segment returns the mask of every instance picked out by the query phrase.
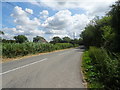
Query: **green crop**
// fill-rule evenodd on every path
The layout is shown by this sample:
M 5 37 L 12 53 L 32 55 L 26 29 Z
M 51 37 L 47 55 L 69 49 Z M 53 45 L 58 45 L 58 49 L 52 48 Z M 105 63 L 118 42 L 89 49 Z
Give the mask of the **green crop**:
M 56 50 L 68 48 L 73 47 L 73 45 L 69 43 L 62 43 L 50 44 L 48 43 L 44 44 L 38 43 L 29 42 L 25 43 L 21 43 L 23 44 L 17 43 L 3 43 L 2 46 L 2 52 L 3 58 L 7 57 L 5 58 L 10 58 L 20 56 L 24 56 L 30 54 L 40 53 L 53 51 Z

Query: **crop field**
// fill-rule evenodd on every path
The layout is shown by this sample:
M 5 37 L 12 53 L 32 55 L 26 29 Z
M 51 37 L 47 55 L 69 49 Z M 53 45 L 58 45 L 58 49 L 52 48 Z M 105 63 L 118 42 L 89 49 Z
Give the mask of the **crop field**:
M 38 43 L 29 42 L 25 43 L 21 43 L 23 44 L 15 43 L 3 43 L 2 46 L 2 54 L 3 58 L 11 58 L 19 56 L 24 56 L 30 54 L 40 53 L 53 51 L 56 50 L 69 48 L 74 47 L 72 44 L 68 43 L 62 43 L 50 44 L 48 43 L 44 44 Z

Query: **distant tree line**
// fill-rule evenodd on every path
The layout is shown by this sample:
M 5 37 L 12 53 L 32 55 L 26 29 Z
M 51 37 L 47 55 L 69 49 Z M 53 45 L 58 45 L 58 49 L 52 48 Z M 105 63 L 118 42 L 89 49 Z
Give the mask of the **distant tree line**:
M 82 45 L 83 44 L 81 39 L 72 39 L 68 37 L 64 37 L 62 38 L 58 37 L 54 37 L 53 36 L 52 41 L 49 42 L 53 44 L 58 43 L 66 43 L 77 44 Z
M 53 44 L 60 43 L 65 43 L 78 44 L 80 45 L 83 44 L 82 39 L 72 39 L 68 37 L 62 37 L 64 38 L 57 37 L 53 37 L 51 41 L 49 43 Z M 14 36 L 14 40 L 12 40 L 2 39 L 2 42 L 5 43 L 20 43 L 29 42 L 28 38 L 24 35 L 17 35 L 19 36 Z M 48 43 L 48 42 L 45 38 L 40 36 L 35 36 L 37 37 L 33 37 L 33 42 L 38 43 L 36 42 L 43 43 Z

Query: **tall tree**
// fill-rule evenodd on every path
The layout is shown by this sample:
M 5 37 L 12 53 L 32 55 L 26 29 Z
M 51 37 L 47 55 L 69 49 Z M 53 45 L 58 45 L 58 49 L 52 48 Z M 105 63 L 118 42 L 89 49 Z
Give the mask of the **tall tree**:
M 89 24 L 85 29 L 86 30 L 81 33 L 81 37 L 82 37 L 84 45 L 87 47 L 91 46 L 95 46 L 100 47 L 102 43 L 101 44 L 102 40 L 102 33 L 101 35 L 102 31 L 101 33 L 100 29 L 98 25 L 93 25 Z
M 19 36 L 14 36 L 14 40 L 15 39 L 17 43 L 21 43 L 26 42 L 28 41 L 27 37 L 23 35 L 17 35 Z
M 72 40 L 68 37 L 63 37 L 62 42 L 67 43 L 68 43 Z
M 52 41 L 49 42 L 54 44 L 57 43 L 61 43 L 62 41 L 63 40 L 59 37 L 53 37 Z
M 43 43 L 47 43 L 47 42 L 44 38 L 40 36 L 37 36 L 33 38 L 33 42 L 38 42 Z
M 112 8 L 108 14 L 109 15 L 113 16 L 112 17 L 112 21 L 111 19 L 112 23 L 112 27 L 114 28 L 115 36 L 115 41 L 114 39 L 115 46 L 115 48 L 116 46 L 115 51 L 120 51 L 120 0 L 119 0 L 115 3 L 116 4 L 111 6 Z

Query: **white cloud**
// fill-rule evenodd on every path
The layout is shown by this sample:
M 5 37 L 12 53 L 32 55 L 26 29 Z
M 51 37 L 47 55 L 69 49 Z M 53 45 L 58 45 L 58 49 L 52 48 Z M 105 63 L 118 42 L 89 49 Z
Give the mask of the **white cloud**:
M 33 10 L 31 9 L 26 8 L 25 11 L 31 14 L 33 14 Z
M 72 24 L 74 29 L 83 29 L 86 25 L 87 24 L 88 24 L 91 19 L 89 19 L 89 17 L 87 15 L 83 14 L 76 14 L 72 17 L 73 19 L 73 24 Z
M 68 29 L 69 32 L 72 28 L 74 30 L 75 29 L 82 28 L 86 27 L 84 26 L 89 23 L 89 18 L 84 14 L 76 14 L 72 16 L 71 12 L 68 10 L 62 10 L 58 12 L 55 14 L 56 15 L 50 17 L 46 19 L 45 24 L 44 22 L 43 26 L 50 29 L 59 30 L 64 30 Z
M 36 24 L 36 26 L 40 25 L 39 19 L 35 18 L 32 20 L 29 18 L 28 13 L 27 13 L 20 7 L 17 6 L 14 8 L 14 12 L 10 15 L 15 18 L 14 21 L 14 23 L 18 24 L 23 26 L 32 25 L 31 28 L 33 25 L 33 28 Z M 29 10 L 28 8 L 27 10 Z
M 64 36 L 69 35 L 67 36 L 73 37 L 73 33 L 76 33 L 76 36 L 80 36 L 79 35 L 86 25 L 87 24 L 88 24 L 90 20 L 87 15 L 83 14 L 78 14 L 72 15 L 72 13 L 68 10 L 62 10 L 56 13 L 56 14 L 52 16 L 47 18 L 45 22 L 41 25 L 49 31 L 45 32 L 48 34 L 51 34 L 53 36 L 57 36 L 55 35 L 60 36 Z
M 72 18 L 71 17 L 71 12 L 68 10 L 64 10 L 57 12 L 54 16 L 50 17 L 48 17 L 43 26 L 47 27 L 45 28 L 58 29 L 56 30 L 64 29 L 69 26 Z
M 73 37 L 73 33 L 76 33 L 77 37 L 81 32 L 81 29 L 84 29 L 85 25 L 89 23 L 89 19 L 87 15 L 83 14 L 78 14 L 72 15 L 72 13 L 68 10 L 61 10 L 56 13 L 52 16 L 51 17 L 47 17 L 45 21 L 44 20 L 42 24 L 40 21 L 40 19 L 36 18 L 30 19 L 28 14 L 20 7 L 16 6 L 14 9 L 14 11 L 11 15 L 13 18 L 14 16 L 14 22 L 16 25 L 16 27 L 14 28 L 4 28 L 4 31 L 7 33 L 11 33 L 13 35 L 26 35 L 31 41 L 33 37 L 38 35 L 42 36 L 46 36 L 46 34 L 49 34 L 47 38 L 49 40 L 51 39 L 49 38 L 55 36 L 59 36 L 61 37 L 66 36 Z M 43 11 L 39 13 L 45 15 L 49 15 L 49 12 L 47 10 L 43 10 Z M 45 28 L 42 30 L 40 30 L 40 28 Z
M 4 37 L 7 38 L 11 38 L 15 35 L 19 35 L 21 34 L 26 35 L 31 41 L 33 37 L 38 35 L 46 37 L 47 35 L 47 40 L 51 40 L 49 39 L 55 36 L 60 36 L 61 38 L 65 36 L 68 36 L 72 38 L 75 33 L 76 36 L 80 36 L 79 35 L 84 28 L 95 15 L 104 15 L 107 10 L 109 9 L 109 5 L 110 5 L 115 1 L 113 0 L 83 0 L 85 1 L 77 0 L 76 1 L 74 0 L 73 2 L 69 0 L 61 0 L 63 1 L 57 0 L 42 0 L 39 2 L 35 1 L 30 3 L 40 6 L 47 7 L 57 10 L 58 12 L 51 16 L 49 16 L 49 12 L 46 10 L 42 10 L 44 11 L 40 12 L 40 18 L 38 18 L 36 17 L 31 19 L 29 16 L 30 14 L 34 14 L 33 13 L 33 10 L 28 8 L 27 7 L 24 11 L 21 7 L 17 6 L 15 7 L 11 16 L 14 17 L 14 22 L 16 25 L 16 27 L 14 28 L 4 28 L 5 33 L 6 33 Z M 71 9 L 82 9 L 86 11 L 86 13 L 80 14 L 72 14 L 70 10 Z M 29 14 L 27 13 L 31 13 Z
M 42 10 L 44 11 L 40 12 L 40 18 L 42 19 L 46 19 L 47 18 L 49 14 L 47 10 Z
M 113 4 L 116 0 L 42 0 L 38 1 L 36 0 L 33 2 L 29 2 L 32 4 L 40 6 L 43 5 L 41 6 L 46 6 L 55 10 L 71 9 L 80 8 L 84 10 L 86 10 L 87 14 L 92 15 L 96 15 L 100 14 L 100 15 L 105 13 L 109 8 L 109 6 Z
M 66 32 L 65 30 L 56 30 L 52 29 L 54 30 L 49 30 L 44 33 L 49 34 L 57 34 L 61 35 L 62 33 L 62 35 L 67 33 Z
M 16 26 L 15 28 L 4 28 L 5 33 L 13 34 L 10 36 L 14 35 L 12 36 L 17 35 L 22 35 L 20 34 L 25 35 L 28 37 L 32 36 L 31 37 L 38 35 L 43 35 L 44 33 L 45 32 L 39 29 L 41 25 L 40 20 L 37 18 L 36 17 L 32 19 L 29 18 L 29 14 L 27 12 L 31 13 L 32 14 L 33 14 L 33 10 L 31 9 L 26 8 L 24 11 L 21 7 L 17 6 L 15 7 L 14 8 L 13 13 L 11 15 L 14 19 L 14 24 L 15 22 Z M 11 36 L 10 39 L 12 39 Z
M 40 12 L 41 15 L 49 15 L 48 11 L 46 10 L 42 10 L 44 11 Z

